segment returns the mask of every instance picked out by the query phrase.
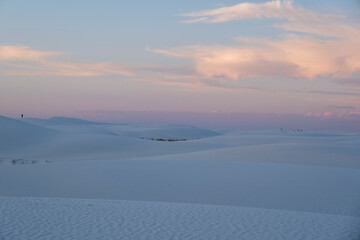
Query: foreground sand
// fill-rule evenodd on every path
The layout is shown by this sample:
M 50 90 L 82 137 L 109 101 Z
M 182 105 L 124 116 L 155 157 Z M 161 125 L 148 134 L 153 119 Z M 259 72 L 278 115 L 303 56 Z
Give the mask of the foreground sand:
M 0 198 L 1 204 L 1 218 L 3 239 L 153 239 L 254 239 L 278 240 L 282 239 L 303 240 L 358 239 L 359 233 L 360 218 L 323 214 L 319 214 L 291 211 L 209 205 L 127 201 L 75 199 L 19 198 Z

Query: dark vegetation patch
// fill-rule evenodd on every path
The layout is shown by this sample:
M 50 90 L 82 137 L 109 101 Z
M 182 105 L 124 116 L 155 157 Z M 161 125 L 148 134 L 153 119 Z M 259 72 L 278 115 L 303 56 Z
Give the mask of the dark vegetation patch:
M 26 165 L 35 164 L 44 163 L 48 163 L 51 161 L 43 160 L 36 160 L 20 159 L 8 159 L 0 158 L 0 166 L 1 164 L 10 165 Z
M 170 142 L 174 142 L 183 141 L 194 140 L 192 139 L 174 139 L 176 138 L 172 139 L 174 138 L 169 139 L 163 138 L 147 138 L 141 137 L 141 139 L 143 139 L 155 141 Z M 201 138 L 197 138 L 195 139 L 199 139 Z

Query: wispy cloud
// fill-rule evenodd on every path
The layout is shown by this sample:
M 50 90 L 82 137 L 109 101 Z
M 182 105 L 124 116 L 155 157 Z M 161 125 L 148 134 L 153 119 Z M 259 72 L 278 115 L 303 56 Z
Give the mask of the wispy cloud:
M 353 106 L 328 106 L 333 109 L 348 110 L 354 110 L 357 108 Z
M 138 81 L 151 83 L 165 85 L 172 86 L 191 87 L 191 88 L 196 87 L 203 87 L 208 85 L 204 83 L 204 82 L 198 79 L 182 77 L 177 77 L 170 76 L 166 77 L 145 77 L 135 78 L 132 80 Z
M 116 75 L 132 75 L 135 68 L 117 63 L 108 63 L 104 62 L 92 63 L 76 63 L 57 61 L 53 59 L 63 54 L 56 52 L 51 52 L 35 50 L 27 46 L 0 46 L 0 64 L 8 67 L 0 71 L 0 75 L 11 76 L 72 76 L 76 77 L 91 76 L 98 76 L 115 74 Z
M 354 110 L 349 110 L 338 112 L 324 111 L 326 112 L 309 112 L 305 115 L 309 117 L 324 118 L 342 118 L 352 120 L 356 119 L 360 119 L 360 109 L 352 109 Z
M 334 116 L 335 114 L 332 112 L 309 112 L 305 115 L 309 117 L 325 118 L 329 118 Z
M 335 81 L 335 82 L 343 85 L 349 87 L 356 88 L 360 88 L 360 77 L 358 77 L 354 76 L 356 77 L 345 78 L 341 78 L 333 80 Z
M 193 19 L 182 21 L 185 23 L 196 23 L 200 22 L 211 23 L 218 23 L 236 20 L 247 19 L 275 18 L 280 19 L 286 19 L 294 21 L 299 20 L 330 20 L 335 19 L 340 17 L 338 16 L 319 14 L 315 12 L 305 9 L 301 7 L 294 7 L 293 0 L 276 0 L 263 3 L 241 3 L 233 6 L 220 8 L 209 10 L 197 11 L 189 13 L 179 14 L 179 16 L 188 17 Z
M 244 86 L 241 82 L 237 82 L 233 81 L 229 82 L 220 81 L 215 78 L 209 78 L 198 75 L 193 76 L 191 75 L 184 75 L 180 76 L 174 75 L 166 75 L 162 74 L 162 76 L 146 77 L 136 77 L 132 80 L 145 82 L 170 86 L 176 86 L 190 88 L 194 88 L 198 91 L 205 91 L 213 89 L 220 89 L 224 91 L 236 92 L 243 93 L 245 92 L 250 93 L 261 93 L 282 94 L 286 94 L 306 96 L 320 96 L 343 97 L 351 97 L 359 101 L 360 92 L 355 90 L 354 91 L 348 90 L 341 90 L 335 91 L 337 90 L 329 91 L 331 90 L 312 89 L 284 88 L 280 86 L 272 88 L 264 87 Z
M 27 46 L 0 46 L 0 61 L 22 61 L 41 62 L 46 61 L 49 57 L 61 55 L 59 53 L 55 52 L 38 51 L 34 50 Z

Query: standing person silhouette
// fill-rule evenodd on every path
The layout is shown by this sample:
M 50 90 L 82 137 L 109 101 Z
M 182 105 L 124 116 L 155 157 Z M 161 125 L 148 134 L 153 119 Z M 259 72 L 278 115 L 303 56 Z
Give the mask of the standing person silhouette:
M 23 114 L 21 114 L 21 118 L 23 118 Z

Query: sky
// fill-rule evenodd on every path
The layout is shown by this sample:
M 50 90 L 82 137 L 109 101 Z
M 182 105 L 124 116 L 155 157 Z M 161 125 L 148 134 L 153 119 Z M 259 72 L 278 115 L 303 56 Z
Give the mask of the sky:
M 0 115 L 18 117 L 22 112 L 26 117 L 46 118 L 54 116 L 66 116 L 113 122 L 162 123 L 190 124 L 213 127 L 268 128 L 283 126 L 315 129 L 360 130 L 360 0 L 334 1 L 290 0 L 224 1 L 201 0 L 167 1 L 163 0 L 145 1 L 98 1 L 0 0 Z

